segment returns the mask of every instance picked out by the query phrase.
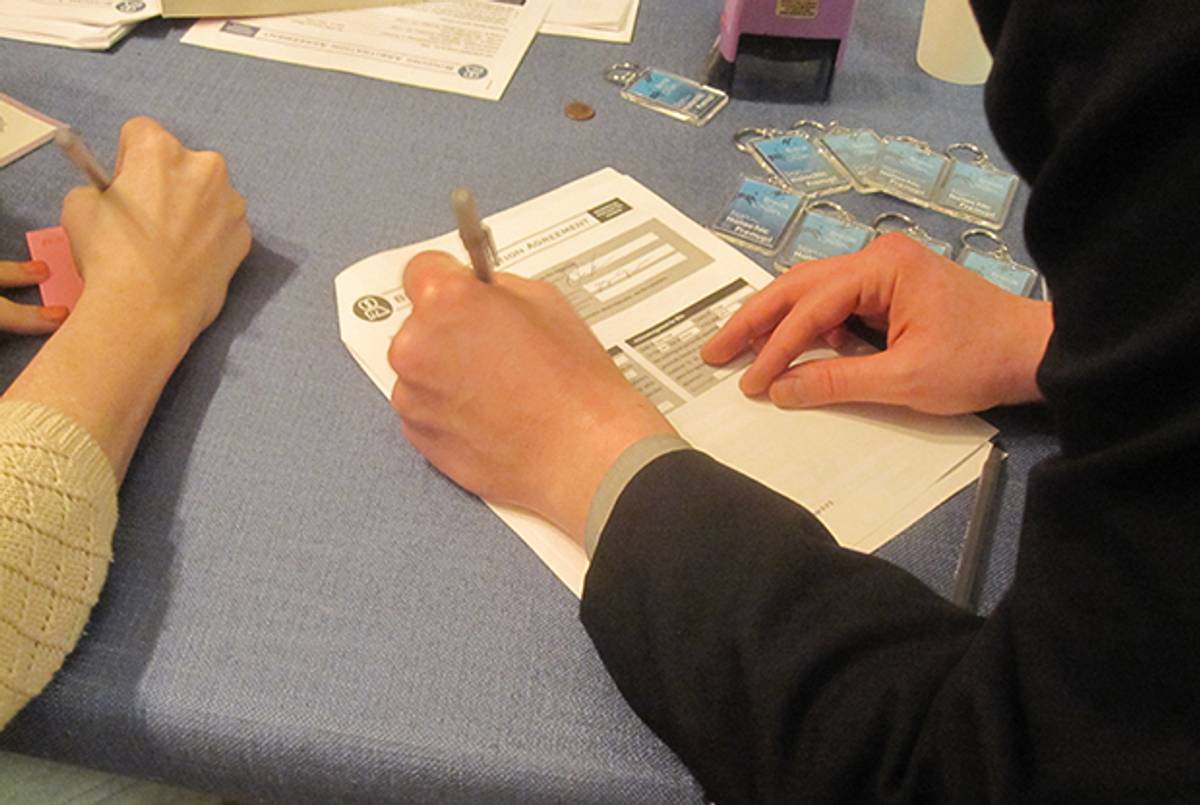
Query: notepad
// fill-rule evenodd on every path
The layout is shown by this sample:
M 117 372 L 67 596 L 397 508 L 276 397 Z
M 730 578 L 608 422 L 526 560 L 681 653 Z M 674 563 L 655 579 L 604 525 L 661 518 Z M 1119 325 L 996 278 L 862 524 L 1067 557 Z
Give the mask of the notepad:
M 60 305 L 72 310 L 83 290 L 83 281 L 77 269 L 67 234 L 61 226 L 26 232 L 26 239 L 31 259 L 44 261 L 49 268 L 50 276 L 38 285 L 43 305 L 50 306 Z

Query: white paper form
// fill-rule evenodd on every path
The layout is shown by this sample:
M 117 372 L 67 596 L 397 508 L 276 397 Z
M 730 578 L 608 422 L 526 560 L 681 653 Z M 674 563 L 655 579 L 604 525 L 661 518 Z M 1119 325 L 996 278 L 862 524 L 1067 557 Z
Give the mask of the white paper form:
M 728 367 L 708 367 L 697 350 L 752 293 L 772 280 L 769 273 L 631 179 L 608 168 L 487 219 L 499 248 L 499 270 L 549 281 L 563 291 L 633 385 L 650 398 L 691 444 L 812 510 L 843 545 L 865 551 L 876 548 L 979 475 L 981 449 L 996 430 L 976 417 L 936 417 L 883 406 L 840 406 L 808 411 L 783 411 L 766 402 L 745 398 L 735 384 L 749 359 Z M 374 255 L 345 269 L 335 280 L 340 332 L 347 348 L 384 395 L 389 397 L 395 377 L 386 360 L 387 345 L 411 308 L 400 287 L 403 265 L 420 250 L 440 249 L 466 259 L 457 232 L 430 241 Z M 582 549 L 557 529 L 528 512 L 491 506 L 572 590 L 580 595 L 588 562 Z M 827 350 L 813 350 L 800 359 L 832 354 Z
M 632 42 L 639 6 L 639 0 L 555 0 L 542 25 L 540 33 L 620 43 Z
M 500 99 L 542 22 L 551 0 L 526 0 L 519 4 L 497 0 L 414 0 L 400 5 L 332 13 L 199 21 L 181 39 L 185 43 L 279 61 L 339 71 L 496 101 Z

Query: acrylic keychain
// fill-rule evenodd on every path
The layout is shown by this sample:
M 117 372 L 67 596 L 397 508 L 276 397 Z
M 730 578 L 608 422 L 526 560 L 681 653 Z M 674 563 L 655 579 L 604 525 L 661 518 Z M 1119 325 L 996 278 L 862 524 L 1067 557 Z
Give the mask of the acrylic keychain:
M 820 143 L 818 133 L 824 130 L 824 125 L 813 121 L 798 120 L 785 130 L 762 128 L 744 128 L 735 133 L 732 140 L 739 150 L 752 155 L 765 170 L 777 176 L 797 192 L 814 197 L 824 196 L 849 190 L 854 186 L 848 176 L 839 169 L 832 156 Z
M 725 92 L 678 75 L 661 70 L 644 68 L 634 63 L 622 62 L 611 66 L 604 71 L 605 79 L 623 88 L 620 96 L 636 104 L 697 126 L 702 126 L 714 117 L 730 100 Z
M 870 177 L 876 167 L 883 144 L 882 140 L 874 130 L 866 128 L 857 129 L 844 126 L 836 121 L 830 121 L 820 139 L 822 143 L 849 177 L 855 190 L 861 193 L 872 193 L 878 190 L 870 184 Z
M 875 168 L 870 174 L 869 182 L 874 189 L 923 207 L 930 207 L 943 175 L 951 160 L 948 155 L 934 151 L 926 142 L 907 136 L 883 137 L 879 158 Z
M 981 147 L 970 143 L 956 143 L 946 148 L 944 153 L 950 158 L 950 165 L 933 198 L 933 206 L 940 212 L 992 229 L 1001 229 L 1006 220 L 1018 187 L 1018 180 L 1015 175 L 996 168 Z M 970 154 L 969 161 L 958 158 L 959 153 Z
M 771 256 L 777 251 L 787 232 L 788 228 L 804 201 L 803 197 L 768 181 L 744 176 L 738 190 L 717 220 L 709 227 L 719 236 L 739 246 Z
M 861 222 L 835 202 L 821 200 L 808 203 L 800 214 L 787 245 L 776 261 L 777 268 L 782 271 L 799 262 L 837 256 L 855 252 L 866 246 L 876 234 L 875 229 Z
M 1021 296 L 1028 296 L 1036 284 L 1039 276 L 1033 268 L 1016 263 L 1011 257 L 1006 244 L 997 235 L 986 229 L 972 228 L 963 232 L 961 236 L 962 246 L 956 259 L 958 263 L 1003 289 Z M 989 241 L 990 248 L 982 248 L 971 245 L 972 239 Z
M 953 252 L 953 246 L 949 243 L 933 237 L 910 217 L 900 212 L 885 212 L 876 217 L 872 224 L 877 236 L 897 231 L 920 243 L 936 253 L 946 257 L 951 257 Z

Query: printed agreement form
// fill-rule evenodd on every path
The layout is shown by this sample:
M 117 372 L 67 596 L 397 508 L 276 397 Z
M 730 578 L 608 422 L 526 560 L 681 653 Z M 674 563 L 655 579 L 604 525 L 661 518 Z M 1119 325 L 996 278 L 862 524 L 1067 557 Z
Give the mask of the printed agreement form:
M 496 240 L 500 270 L 546 281 L 559 288 L 592 329 L 628 380 L 659 407 L 683 437 L 694 446 L 798 502 L 816 514 L 844 547 L 872 551 L 979 476 L 994 428 L 974 416 L 938 417 L 882 405 L 845 405 L 789 412 L 744 396 L 736 384 L 749 359 L 724 367 L 708 366 L 698 350 L 750 295 L 773 279 L 768 272 L 625 175 L 607 168 L 487 219 Z M 417 252 L 436 248 L 466 259 L 457 231 L 439 238 L 373 255 L 340 272 L 335 281 L 340 335 L 350 353 L 387 399 L 396 379 L 387 361 L 388 343 L 412 308 L 400 284 L 403 267 Z M 501 506 L 490 506 L 578 596 L 588 563 L 582 547 L 532 513 Z M 814 348 L 799 360 L 832 355 L 832 349 Z M 844 349 L 871 349 L 859 341 Z

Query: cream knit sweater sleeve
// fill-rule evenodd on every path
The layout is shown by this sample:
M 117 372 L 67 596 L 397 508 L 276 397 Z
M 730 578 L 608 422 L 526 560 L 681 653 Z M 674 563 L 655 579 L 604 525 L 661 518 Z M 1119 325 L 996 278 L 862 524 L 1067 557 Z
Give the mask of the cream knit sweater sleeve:
M 117 483 L 107 456 L 84 429 L 50 408 L 31 403 L 0 401 L 0 729 L 46 686 L 80 636 L 106 576 L 117 513 Z

